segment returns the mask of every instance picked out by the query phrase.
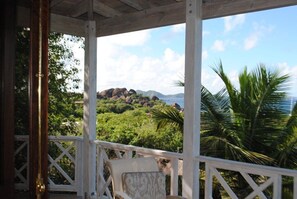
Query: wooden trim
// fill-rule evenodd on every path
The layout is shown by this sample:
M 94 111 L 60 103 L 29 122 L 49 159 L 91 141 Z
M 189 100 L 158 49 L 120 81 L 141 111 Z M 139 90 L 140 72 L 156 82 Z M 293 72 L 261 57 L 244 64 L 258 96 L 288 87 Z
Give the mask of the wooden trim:
M 0 25 L 1 29 L 0 48 L 0 79 L 1 83 L 0 110 L 1 113 L 0 118 L 0 122 L 1 150 L 1 165 L 2 163 L 0 180 L 1 182 L 0 189 L 0 193 L 2 197 L 10 199 L 14 197 L 14 129 L 14 79 L 15 57 L 15 36 L 16 28 L 15 30 L 16 22 L 15 14 L 16 12 L 16 1 L 10 0 L 5 0 L 1 7 L 1 14 Z
M 15 60 L 15 38 L 16 28 L 15 30 L 16 22 L 16 1 L 12 0 L 5 0 L 1 5 L 0 29 L 1 33 L 0 42 L 0 80 L 1 84 L 0 109 L 1 114 L 0 117 L 0 159 L 1 163 L 0 172 L 0 191 L 1 197 L 12 199 L 14 196 L 14 127 L 14 82 Z
M 103 36 L 134 31 L 151 28 L 153 28 L 181 23 L 184 23 L 186 20 L 185 13 L 186 15 L 185 1 L 180 1 L 182 2 L 171 4 L 171 5 L 148 9 L 133 13 L 115 17 L 103 20 L 98 20 L 97 32 L 97 36 Z M 297 0 L 231 0 L 215 0 L 213 1 L 207 1 L 203 4 L 202 9 L 203 10 L 202 19 L 210 19 L 215 18 L 242 13 L 252 12 L 257 11 L 283 7 L 297 5 Z
M 139 11 L 144 9 L 142 5 L 140 4 L 139 3 L 137 0 L 119 0 L 122 2 L 130 6 L 131 7 L 135 8 L 135 9 L 139 10 Z
M 115 34 L 129 32 L 144 29 L 153 28 L 185 22 L 185 2 L 180 2 L 170 5 L 157 7 L 133 13 L 115 17 L 103 20 L 98 20 L 97 33 L 97 37 L 101 36 L 105 36 Z
M 38 168 L 38 149 L 39 151 L 38 142 L 38 92 L 37 94 L 38 86 L 38 79 L 35 74 L 38 74 L 39 46 L 39 5 L 42 9 L 42 39 L 42 72 L 43 76 L 42 81 L 42 102 L 41 106 L 42 126 L 41 125 L 42 133 L 41 139 L 42 143 L 42 147 L 41 151 L 42 155 L 42 176 L 46 189 L 45 193 L 42 195 L 42 199 L 47 199 L 48 197 L 47 179 L 48 147 L 48 129 L 47 127 L 48 113 L 48 48 L 49 17 L 49 1 L 42 1 L 42 5 L 40 5 L 38 0 L 32 2 L 30 33 L 31 33 L 30 42 L 31 42 L 29 74 L 29 93 L 30 115 L 30 138 L 29 142 L 30 154 L 29 169 L 30 177 L 29 182 L 30 192 L 31 198 L 36 198 L 36 183 Z
M 217 0 L 213 1 L 207 1 L 203 4 L 202 11 L 203 9 L 203 14 L 202 18 L 204 19 L 208 19 L 226 16 L 244 13 L 253 12 L 262 10 L 266 10 L 275 8 L 279 8 L 289 6 L 297 5 L 297 1 L 295 0 Z
M 51 14 L 50 17 L 50 30 L 54 32 L 58 32 L 82 37 L 85 35 L 84 30 L 84 23 L 86 23 L 82 20 L 70 17 L 63 16 L 61 15 Z M 18 6 L 17 9 L 17 25 L 24 27 L 29 27 L 30 25 L 30 9 Z
M 94 12 L 95 12 L 105 17 L 110 17 L 121 16 L 122 14 L 122 13 L 110 7 L 105 4 L 98 1 L 99 0 L 94 0 Z
M 50 31 L 56 32 L 60 32 L 66 34 L 83 37 L 85 35 L 84 32 L 84 26 L 85 22 L 82 20 L 77 19 L 69 17 L 61 16 L 62 15 L 51 14 L 50 17 L 51 17 L 50 24 Z

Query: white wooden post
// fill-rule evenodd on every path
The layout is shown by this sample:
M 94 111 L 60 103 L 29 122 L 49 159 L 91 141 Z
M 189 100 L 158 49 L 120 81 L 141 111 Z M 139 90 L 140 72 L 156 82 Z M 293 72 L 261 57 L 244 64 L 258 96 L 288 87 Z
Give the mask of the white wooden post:
M 96 25 L 95 21 L 87 21 L 85 24 L 85 57 L 84 80 L 84 113 L 83 120 L 84 118 L 83 130 L 84 146 L 83 159 L 84 167 L 83 165 L 84 177 L 84 181 L 83 188 L 85 197 L 88 198 L 92 195 L 96 193 L 95 183 L 96 181 L 96 148 L 93 142 L 96 137 L 96 93 L 97 73 L 96 69 L 97 59 L 97 46 L 96 29 Z
M 201 96 L 201 65 L 202 43 L 202 14 L 201 12 L 202 0 L 186 0 L 186 38 L 185 61 L 185 107 L 183 149 L 184 160 L 183 163 L 183 196 L 190 199 L 199 198 L 199 162 L 194 159 L 200 155 L 200 118 Z

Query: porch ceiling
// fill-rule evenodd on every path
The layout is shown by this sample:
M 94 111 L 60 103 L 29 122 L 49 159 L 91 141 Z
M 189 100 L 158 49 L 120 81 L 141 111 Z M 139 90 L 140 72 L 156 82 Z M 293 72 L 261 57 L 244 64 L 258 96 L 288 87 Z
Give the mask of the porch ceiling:
M 185 22 L 185 4 L 186 0 L 93 0 L 93 13 L 97 26 L 97 36 L 104 36 L 163 26 L 176 24 Z M 51 30 L 68 34 L 80 36 L 84 36 L 84 21 L 88 19 L 88 15 L 87 13 L 89 0 L 50 0 L 51 24 Z M 297 5 L 297 0 L 203 0 L 202 14 L 203 19 L 207 19 L 242 13 L 243 13 L 287 6 Z M 29 0 L 18 0 L 18 24 L 24 26 L 28 26 L 29 22 Z

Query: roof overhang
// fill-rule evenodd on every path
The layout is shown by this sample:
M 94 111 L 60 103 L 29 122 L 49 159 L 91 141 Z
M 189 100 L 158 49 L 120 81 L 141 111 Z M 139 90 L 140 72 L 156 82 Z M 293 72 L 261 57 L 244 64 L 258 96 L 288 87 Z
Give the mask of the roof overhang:
M 99 0 L 93 0 L 93 15 L 96 22 L 97 30 L 97 37 L 129 32 L 146 29 L 159 27 L 181 23 L 185 23 L 186 11 L 185 0 Z M 89 1 L 85 0 L 80 1 L 76 0 L 51 0 L 50 6 L 51 11 L 50 20 L 51 18 L 50 27 L 51 31 L 59 32 L 79 36 L 84 36 L 84 23 L 88 18 L 87 10 Z M 209 19 L 243 13 L 297 5 L 297 0 L 203 0 L 202 15 L 202 19 Z M 24 0 L 19 2 L 17 21 L 20 26 L 29 26 L 30 18 L 30 10 Z

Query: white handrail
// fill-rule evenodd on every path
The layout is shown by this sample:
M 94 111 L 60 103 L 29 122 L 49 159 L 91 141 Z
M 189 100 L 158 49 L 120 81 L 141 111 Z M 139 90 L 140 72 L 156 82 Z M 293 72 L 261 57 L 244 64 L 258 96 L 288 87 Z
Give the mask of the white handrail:
M 182 153 L 178 153 L 161 150 L 156 149 L 152 149 L 134 146 L 130 145 L 126 145 L 122 144 L 109 142 L 97 140 L 96 140 L 93 142 L 103 148 L 107 148 L 112 149 L 130 151 L 135 151 L 139 154 L 146 155 L 150 155 L 155 156 L 161 158 L 165 158 L 167 159 L 172 158 L 183 159 L 183 155 Z
M 261 165 L 249 163 L 240 162 L 236 161 L 222 159 L 210 157 L 202 156 L 200 156 L 195 158 L 196 162 L 197 161 L 210 163 L 217 166 L 215 167 L 228 170 L 239 171 L 243 170 L 247 171 L 251 171 L 251 173 L 259 175 L 263 175 L 263 171 L 266 174 L 275 174 L 280 175 L 293 177 L 297 177 L 297 170 L 293 170 L 276 167 Z

